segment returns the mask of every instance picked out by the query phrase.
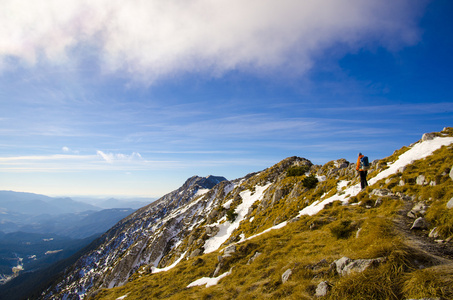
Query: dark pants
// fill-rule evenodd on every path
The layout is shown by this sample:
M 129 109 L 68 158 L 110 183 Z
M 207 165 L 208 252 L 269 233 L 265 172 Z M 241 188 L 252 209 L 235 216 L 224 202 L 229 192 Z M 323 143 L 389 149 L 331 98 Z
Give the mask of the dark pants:
M 363 171 L 359 171 L 360 178 L 361 182 L 361 189 L 363 189 L 367 187 L 368 185 L 366 178 L 367 174 L 367 171 L 365 170 Z

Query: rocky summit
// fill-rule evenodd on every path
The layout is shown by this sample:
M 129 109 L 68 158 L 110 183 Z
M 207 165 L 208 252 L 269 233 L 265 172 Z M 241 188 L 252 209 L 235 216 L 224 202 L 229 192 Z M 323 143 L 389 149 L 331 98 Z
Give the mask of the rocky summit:
M 302 157 L 290 157 L 267 169 L 230 181 L 222 177 L 191 177 L 178 189 L 132 214 L 118 223 L 87 248 L 81 256 L 41 293 L 40 299 L 321 299 L 453 299 L 453 148 L 453 128 L 446 128 L 441 132 L 426 134 L 417 142 L 396 151 L 389 157 L 372 161 L 368 176 L 368 188 L 361 190 L 355 164 L 343 159 L 334 160 L 322 165 L 316 165 Z

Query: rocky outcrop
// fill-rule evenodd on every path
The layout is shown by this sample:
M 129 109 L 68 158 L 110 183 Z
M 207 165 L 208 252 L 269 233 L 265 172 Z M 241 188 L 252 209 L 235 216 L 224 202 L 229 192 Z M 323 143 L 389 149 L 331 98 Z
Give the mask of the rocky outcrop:
M 342 257 L 332 263 L 331 267 L 335 271 L 342 276 L 348 275 L 355 272 L 360 273 L 364 271 L 369 268 L 376 267 L 386 261 L 386 257 L 382 257 L 373 259 L 358 259 L 354 260 L 347 257 Z
M 67 269 L 62 281 L 58 283 L 53 291 L 49 291 L 49 296 L 57 292 L 58 297 L 50 296 L 43 299 L 56 299 L 70 295 L 83 293 L 83 291 L 94 290 L 101 287 L 109 288 L 122 285 L 128 281 L 129 277 L 142 266 L 150 265 L 156 267 L 159 263 L 166 264 L 180 257 L 164 257 L 174 246 L 174 239 L 188 236 L 194 225 L 200 222 L 208 214 L 202 212 L 205 210 L 210 212 L 216 194 L 222 195 L 231 190 L 230 185 L 221 183 L 228 182 L 225 178 L 213 176 L 203 177 L 193 176 L 186 181 L 182 187 L 166 195 L 160 199 L 140 209 L 118 223 L 98 240 L 98 248 L 81 257 L 72 268 Z M 186 251 L 193 256 L 200 255 L 202 251 L 196 242 L 186 244 Z M 210 191 L 209 197 L 205 198 L 199 197 Z M 211 233 L 216 229 L 211 229 Z

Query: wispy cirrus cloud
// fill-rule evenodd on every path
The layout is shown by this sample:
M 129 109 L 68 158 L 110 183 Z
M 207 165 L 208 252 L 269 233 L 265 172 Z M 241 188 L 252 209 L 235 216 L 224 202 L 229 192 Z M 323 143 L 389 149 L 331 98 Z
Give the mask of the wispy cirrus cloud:
M 96 170 L 123 170 L 146 169 L 151 165 L 149 161 L 144 161 L 139 153 L 134 153 L 130 155 L 121 154 L 105 153 L 101 151 L 97 151 L 96 155 L 64 154 L 38 155 L 32 155 L 0 157 L 0 171 L 18 171 L 25 172 L 48 171 L 73 171 Z M 68 152 L 71 150 L 67 147 L 63 147 L 63 152 Z

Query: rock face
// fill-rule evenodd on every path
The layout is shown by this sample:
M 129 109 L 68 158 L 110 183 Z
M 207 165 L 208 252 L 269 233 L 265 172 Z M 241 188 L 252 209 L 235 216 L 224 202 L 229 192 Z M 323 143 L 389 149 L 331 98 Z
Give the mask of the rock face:
M 223 177 L 212 176 L 202 177 L 195 176 L 188 179 L 182 187 L 166 195 L 160 199 L 138 210 L 118 223 L 101 237 L 97 242 L 99 246 L 80 258 L 73 267 L 67 270 L 63 280 L 57 284 L 55 290 L 61 290 L 64 297 L 73 297 L 87 290 L 101 288 L 110 288 L 123 285 L 131 275 L 144 265 L 150 265 L 156 267 L 160 264 L 167 262 L 161 259 L 172 247 L 179 236 L 183 236 L 202 218 L 204 210 L 211 211 L 208 207 L 212 203 L 207 200 L 201 201 L 192 206 L 187 207 L 177 215 L 171 214 L 208 192 L 213 199 L 215 195 L 224 195 L 230 190 L 234 184 L 228 181 Z M 187 249 L 191 256 L 202 254 L 202 249 L 197 243 L 197 238 L 193 238 L 188 244 Z

